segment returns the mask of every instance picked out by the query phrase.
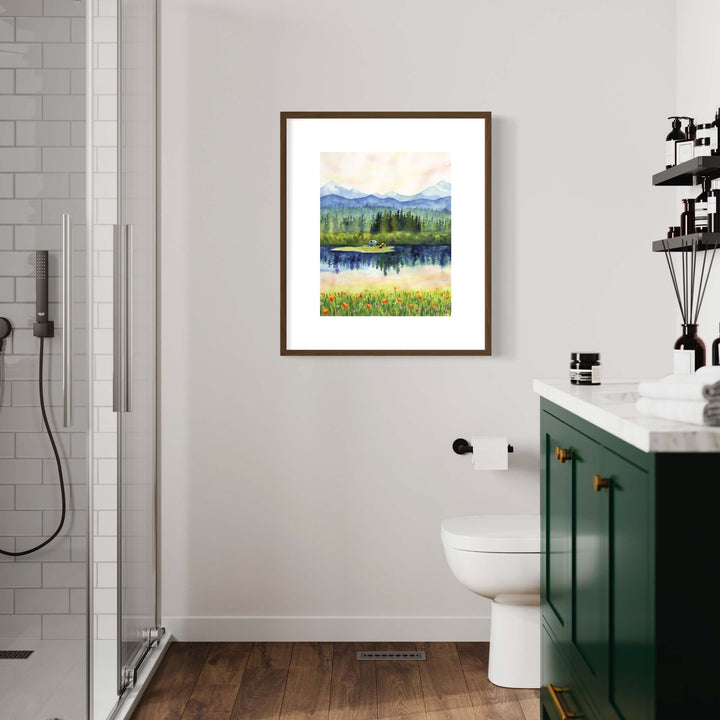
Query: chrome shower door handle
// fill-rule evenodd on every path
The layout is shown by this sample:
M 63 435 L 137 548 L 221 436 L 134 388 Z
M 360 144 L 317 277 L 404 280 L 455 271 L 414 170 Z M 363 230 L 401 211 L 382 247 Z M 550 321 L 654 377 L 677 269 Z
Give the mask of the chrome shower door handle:
M 124 380 L 125 412 L 132 412 L 132 403 L 133 373 L 134 368 L 133 364 L 134 352 L 133 346 L 134 316 L 133 280 L 134 276 L 134 247 L 133 226 L 129 224 L 125 226 L 125 324 L 124 328 L 125 338 L 125 376 Z
M 73 423 L 73 232 L 72 219 L 69 214 L 62 214 L 62 261 L 63 265 L 62 282 L 63 306 L 63 427 L 71 427 Z
M 113 411 L 117 413 L 131 412 L 132 345 L 132 284 L 133 246 L 132 225 L 114 225 L 113 257 Z
M 124 412 L 125 406 L 125 335 L 125 277 L 126 273 L 125 262 L 126 258 L 125 247 L 125 236 L 120 225 L 115 225 L 113 235 L 113 411 L 117 413 Z

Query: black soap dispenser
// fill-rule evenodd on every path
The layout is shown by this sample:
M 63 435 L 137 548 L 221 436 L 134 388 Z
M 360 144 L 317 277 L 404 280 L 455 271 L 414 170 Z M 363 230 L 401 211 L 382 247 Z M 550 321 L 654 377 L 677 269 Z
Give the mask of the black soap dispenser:
M 720 336 L 713 341 L 712 346 L 712 365 L 715 366 L 720 365 Z
M 672 167 L 676 164 L 675 143 L 678 140 L 686 140 L 685 135 L 681 128 L 681 116 L 670 116 L 667 118 L 672 120 L 672 129 L 666 138 L 666 170 Z

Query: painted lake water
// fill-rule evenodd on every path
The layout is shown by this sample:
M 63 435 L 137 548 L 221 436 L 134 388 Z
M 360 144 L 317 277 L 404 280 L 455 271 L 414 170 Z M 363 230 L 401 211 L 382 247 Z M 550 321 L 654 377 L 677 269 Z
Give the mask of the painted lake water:
M 326 292 L 336 290 L 354 291 L 358 289 L 387 290 L 412 290 L 417 291 L 435 289 L 450 290 L 451 250 L 450 246 L 406 245 L 408 246 L 395 246 L 393 252 L 379 253 L 354 252 L 344 249 L 335 251 L 329 246 L 320 246 L 321 291 Z

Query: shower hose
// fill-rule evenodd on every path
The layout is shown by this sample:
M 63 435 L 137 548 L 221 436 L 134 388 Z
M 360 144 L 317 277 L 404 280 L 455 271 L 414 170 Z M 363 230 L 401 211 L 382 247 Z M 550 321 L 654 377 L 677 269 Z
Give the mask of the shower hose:
M 48 545 L 59 535 L 64 525 L 66 517 L 66 497 L 64 479 L 60 458 L 56 442 L 50 426 L 45 405 L 43 385 L 44 343 L 44 338 L 40 337 L 39 362 L 39 373 L 38 377 L 40 405 L 44 427 L 51 444 L 57 468 L 59 480 L 61 499 L 61 516 L 57 527 L 51 536 L 50 536 L 39 544 L 29 549 L 15 552 L 0 549 L 0 554 L 5 556 L 14 557 L 18 557 L 28 555 L 37 551 Z

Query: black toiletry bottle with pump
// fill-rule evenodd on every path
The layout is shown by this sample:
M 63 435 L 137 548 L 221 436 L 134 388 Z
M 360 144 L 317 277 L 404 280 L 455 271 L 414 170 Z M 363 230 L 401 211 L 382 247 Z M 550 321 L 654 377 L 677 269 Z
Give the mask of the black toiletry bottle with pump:
M 695 200 L 691 198 L 689 199 L 683 199 L 684 209 L 680 216 L 681 228 L 681 235 L 687 235 L 695 232 Z
M 712 346 L 712 365 L 716 366 L 720 365 L 720 336 L 713 341 Z
M 694 216 L 695 232 L 710 231 L 708 211 L 708 199 L 712 192 L 712 180 L 708 177 L 702 177 L 702 191 L 695 200 L 694 210 L 695 210 Z
M 685 129 L 685 139 L 690 140 L 696 140 L 696 131 L 697 129 L 694 123 L 694 118 L 685 116 L 683 119 L 687 119 L 688 123 Z
M 681 120 L 680 116 L 668 116 L 672 121 L 672 129 L 666 138 L 666 170 L 672 167 L 676 164 L 675 145 L 676 140 L 686 140 L 685 135 L 681 128 Z

